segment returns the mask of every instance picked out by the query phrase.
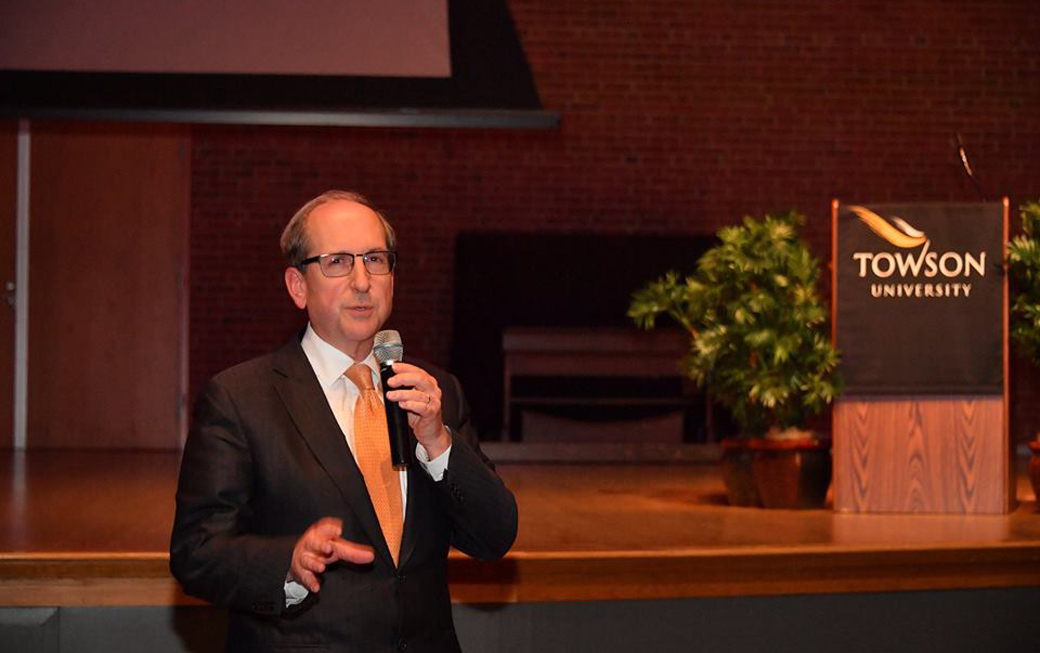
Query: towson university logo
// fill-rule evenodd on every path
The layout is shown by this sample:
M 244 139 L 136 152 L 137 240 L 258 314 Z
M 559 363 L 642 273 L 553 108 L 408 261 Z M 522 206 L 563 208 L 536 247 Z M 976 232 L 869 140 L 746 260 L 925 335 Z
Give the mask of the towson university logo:
M 931 241 L 926 234 L 899 217 L 891 216 L 888 220 L 863 206 L 849 206 L 849 210 L 882 240 L 899 249 L 892 251 L 854 251 L 852 257 L 859 278 L 869 278 L 871 298 L 965 298 L 970 296 L 972 289 L 972 278 L 986 277 L 986 252 L 933 251 Z

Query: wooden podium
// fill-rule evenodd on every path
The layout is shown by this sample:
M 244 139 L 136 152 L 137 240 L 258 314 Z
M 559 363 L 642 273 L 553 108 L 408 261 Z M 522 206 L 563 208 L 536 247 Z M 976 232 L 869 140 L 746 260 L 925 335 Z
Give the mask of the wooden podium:
M 863 355 L 849 363 L 857 368 L 846 376 L 847 392 L 835 402 L 833 414 L 834 509 L 843 512 L 999 514 L 1010 512 L 1015 506 L 1013 450 L 1008 433 L 1008 291 L 1004 250 L 1008 232 L 1008 200 L 1004 198 L 1002 207 L 986 206 L 985 216 L 1002 216 L 1002 224 L 992 225 L 998 235 L 988 236 L 989 260 L 978 256 L 959 267 L 976 248 L 932 242 L 930 230 L 919 231 L 897 216 L 913 205 L 845 207 L 833 202 L 832 280 L 834 340 L 839 349 L 855 346 L 851 338 L 871 339 L 878 361 Z M 898 375 L 926 377 L 917 368 L 935 364 L 914 358 L 917 351 L 944 366 L 952 348 L 971 348 L 975 335 L 959 332 L 979 324 L 988 333 L 982 382 L 971 365 L 950 364 L 952 372 L 932 386 L 917 385 L 910 379 L 894 392 L 882 386 L 901 383 Z M 965 295 L 981 288 L 970 289 L 970 273 L 990 274 L 986 316 L 973 315 L 965 319 L 945 316 L 937 329 L 903 328 L 936 307 L 976 310 L 979 304 L 969 305 Z M 853 333 L 857 319 L 871 311 L 888 313 L 877 320 L 881 334 Z M 847 309 L 841 293 L 862 292 L 865 287 L 870 294 L 867 308 Z M 882 360 L 890 346 L 897 349 L 895 362 Z M 906 338 L 926 343 L 925 350 L 905 344 Z M 897 278 L 916 269 L 919 279 Z M 900 230 L 892 234 L 876 218 Z M 868 247 L 848 246 L 856 237 Z M 847 231 L 858 229 L 865 235 L 849 237 Z

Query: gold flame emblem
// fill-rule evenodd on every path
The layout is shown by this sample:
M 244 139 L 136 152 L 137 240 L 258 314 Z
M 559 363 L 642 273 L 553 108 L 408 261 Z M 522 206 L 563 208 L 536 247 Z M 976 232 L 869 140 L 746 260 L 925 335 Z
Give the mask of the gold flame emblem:
M 914 248 L 924 244 L 928 240 L 924 232 L 918 230 L 899 217 L 892 217 L 891 221 L 896 225 L 891 224 L 883 217 L 862 206 L 850 206 L 849 209 L 876 234 L 893 245 L 902 248 Z

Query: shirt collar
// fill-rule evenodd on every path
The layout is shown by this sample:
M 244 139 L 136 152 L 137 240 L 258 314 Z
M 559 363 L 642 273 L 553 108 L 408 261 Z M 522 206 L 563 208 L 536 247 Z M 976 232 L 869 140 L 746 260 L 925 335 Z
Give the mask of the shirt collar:
M 309 322 L 301 341 L 301 346 L 317 377 L 322 388 L 327 390 L 356 362 L 353 358 L 322 339 L 313 329 Z M 361 362 L 369 367 L 373 371 L 375 387 L 379 387 L 379 375 L 374 353 L 370 352 L 368 356 Z

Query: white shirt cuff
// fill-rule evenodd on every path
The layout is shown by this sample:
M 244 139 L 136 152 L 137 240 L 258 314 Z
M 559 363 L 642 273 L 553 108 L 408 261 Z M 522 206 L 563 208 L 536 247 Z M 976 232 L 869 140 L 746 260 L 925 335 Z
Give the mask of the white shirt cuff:
M 292 580 L 286 580 L 283 587 L 285 596 L 285 607 L 287 608 L 299 604 L 309 595 L 309 591 L 302 585 Z
M 440 455 L 433 459 L 429 459 L 428 454 L 425 449 L 421 444 L 417 444 L 415 454 L 417 460 L 435 482 L 441 481 L 448 465 L 452 444 Z

